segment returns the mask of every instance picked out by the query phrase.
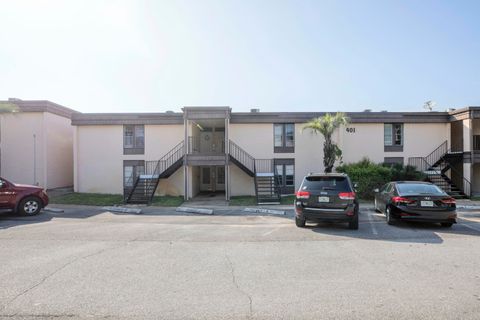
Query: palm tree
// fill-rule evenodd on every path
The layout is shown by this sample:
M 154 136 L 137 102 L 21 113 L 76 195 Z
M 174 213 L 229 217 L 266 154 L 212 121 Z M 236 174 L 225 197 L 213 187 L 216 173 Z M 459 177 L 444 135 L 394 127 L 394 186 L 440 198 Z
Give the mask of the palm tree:
M 310 129 L 312 133 L 318 134 L 318 133 L 322 134 L 325 140 L 323 149 L 324 153 L 324 161 L 323 159 L 325 173 L 331 173 L 334 165 L 334 164 L 337 159 L 341 159 L 342 155 L 342 151 L 332 140 L 332 135 L 335 131 L 338 128 L 342 125 L 345 125 L 349 123 L 349 118 L 343 113 L 336 113 L 334 116 L 327 112 L 324 116 L 312 119 L 303 127 L 303 130 Z

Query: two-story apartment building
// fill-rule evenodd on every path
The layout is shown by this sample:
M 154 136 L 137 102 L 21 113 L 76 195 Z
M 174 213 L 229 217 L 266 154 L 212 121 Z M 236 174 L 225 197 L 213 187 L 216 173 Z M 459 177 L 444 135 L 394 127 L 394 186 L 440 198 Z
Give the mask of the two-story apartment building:
M 306 122 L 315 117 L 323 116 L 324 112 L 245 112 L 235 113 L 228 107 L 184 107 L 181 113 L 72 114 L 72 123 L 74 127 L 74 189 L 79 192 L 124 193 L 131 202 L 141 202 L 153 195 L 182 195 L 188 200 L 203 192 L 223 192 L 227 200 L 230 196 L 264 194 L 265 199 L 272 196 L 274 187 L 283 194 L 291 194 L 297 189 L 304 175 L 310 172 L 323 172 L 323 137 L 302 129 Z M 480 147 L 480 108 L 471 107 L 449 112 L 348 112 L 351 123 L 337 131 L 334 138 L 343 152 L 343 161 L 349 163 L 367 157 L 376 162 L 412 164 L 428 174 L 432 181 L 447 182 L 445 188 L 455 188 L 467 194 L 480 192 L 480 156 L 476 155 Z
M 13 182 L 25 184 L 37 185 L 47 189 L 73 186 L 73 136 L 74 128 L 71 124 L 71 117 L 76 111 L 46 100 L 23 100 L 12 98 L 0 102 L 0 176 Z

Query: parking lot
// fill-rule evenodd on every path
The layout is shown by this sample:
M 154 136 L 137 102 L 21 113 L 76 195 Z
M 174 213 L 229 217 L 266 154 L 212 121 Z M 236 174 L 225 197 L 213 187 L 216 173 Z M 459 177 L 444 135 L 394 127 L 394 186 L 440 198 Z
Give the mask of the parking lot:
M 163 209 L 160 213 L 153 210 L 141 215 L 116 214 L 92 207 L 66 207 L 63 213 L 45 212 L 38 216 L 25 218 L 8 215 L 0 216 L 0 318 L 89 319 L 267 319 L 477 319 L 480 312 L 480 211 L 459 211 L 459 223 L 448 230 L 437 225 L 400 223 L 395 226 L 387 225 L 383 216 L 374 212 L 370 206 L 364 206 L 361 210 L 359 231 L 350 230 L 343 224 L 310 224 L 304 229 L 296 228 L 290 210 L 286 216 L 248 214 L 234 209 L 218 211 L 212 216 L 184 215 Z

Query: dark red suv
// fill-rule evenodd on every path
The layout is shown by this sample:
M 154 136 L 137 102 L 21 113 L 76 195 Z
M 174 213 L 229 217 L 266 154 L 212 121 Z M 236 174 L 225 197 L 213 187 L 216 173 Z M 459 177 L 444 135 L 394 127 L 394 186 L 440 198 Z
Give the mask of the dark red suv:
M 48 205 L 49 198 L 48 197 L 41 187 L 28 185 L 14 184 L 0 177 L 0 211 L 12 211 L 29 216 L 38 214 L 42 208 Z

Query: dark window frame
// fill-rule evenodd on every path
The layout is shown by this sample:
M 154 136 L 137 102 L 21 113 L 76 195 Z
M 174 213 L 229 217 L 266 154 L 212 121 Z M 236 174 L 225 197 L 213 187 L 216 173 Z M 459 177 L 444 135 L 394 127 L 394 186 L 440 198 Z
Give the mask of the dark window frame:
M 123 128 L 123 145 L 124 155 L 133 155 L 144 154 L 145 152 L 145 126 L 143 125 L 124 125 Z M 132 138 L 132 146 L 127 146 L 126 141 L 127 141 L 127 137 L 126 133 L 130 128 L 133 133 Z M 138 143 L 137 138 L 137 128 L 142 128 L 143 136 L 142 143 Z
M 296 159 L 293 158 L 289 159 L 274 159 L 274 163 L 275 173 L 277 173 L 276 166 L 281 164 L 282 168 L 282 173 L 280 189 L 281 194 L 293 194 L 295 191 L 295 160 Z M 286 166 L 288 165 L 292 165 L 293 167 L 293 184 L 291 185 L 286 185 Z M 278 180 L 278 176 L 277 174 L 277 178 Z
M 295 151 L 295 124 L 293 123 L 274 123 L 273 126 L 273 139 L 274 153 L 294 153 Z M 293 128 L 293 146 L 287 146 L 286 131 L 287 133 L 287 126 L 290 126 L 290 124 Z M 276 135 L 275 128 L 277 127 L 280 126 L 281 128 L 281 146 L 275 146 L 275 139 Z
M 384 123 L 384 152 L 403 152 L 405 134 L 404 133 L 404 124 L 402 123 Z M 385 126 L 387 126 L 388 125 L 392 126 L 391 127 L 391 144 L 387 144 L 386 140 L 385 131 Z M 401 140 L 400 144 L 395 144 L 396 131 L 396 127 L 397 127 L 400 126 L 401 134 L 400 133 Z

